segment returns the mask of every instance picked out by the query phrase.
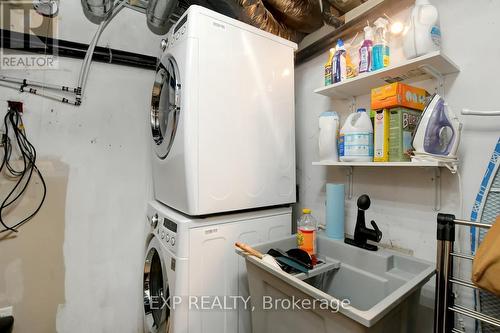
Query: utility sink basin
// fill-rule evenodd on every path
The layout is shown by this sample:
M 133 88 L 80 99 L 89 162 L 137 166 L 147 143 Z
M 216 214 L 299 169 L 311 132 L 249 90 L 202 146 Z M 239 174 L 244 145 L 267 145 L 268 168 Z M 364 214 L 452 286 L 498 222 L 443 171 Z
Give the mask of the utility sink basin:
M 329 266 L 320 274 L 311 271 L 309 276 L 303 274 L 294 276 L 273 267 L 254 257 L 246 256 L 250 293 L 252 297 L 252 304 L 255 308 L 252 314 L 253 333 L 290 333 L 317 332 L 340 333 L 369 332 L 392 333 L 414 332 L 416 326 L 417 314 L 421 287 L 435 274 L 435 264 L 421 260 L 392 251 L 383 249 L 373 252 L 362 249 L 318 235 L 318 252 L 320 258 L 324 258 Z M 258 250 L 265 253 L 272 247 L 287 250 L 296 246 L 295 236 L 280 240 L 254 246 Z M 301 300 L 298 307 L 288 307 L 288 302 L 283 299 L 293 301 Z M 308 304 L 315 301 L 315 305 Z

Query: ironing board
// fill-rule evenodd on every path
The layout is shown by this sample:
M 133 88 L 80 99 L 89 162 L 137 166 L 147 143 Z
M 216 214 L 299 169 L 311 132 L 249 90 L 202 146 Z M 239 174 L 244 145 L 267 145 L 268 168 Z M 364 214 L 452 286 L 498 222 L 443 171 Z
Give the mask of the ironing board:
M 492 224 L 500 213 L 500 174 L 499 170 L 500 166 L 500 137 L 487 167 L 471 213 L 471 220 L 488 224 Z M 483 313 L 496 318 L 500 318 L 500 299 L 497 297 L 485 291 L 478 291 L 475 296 L 477 310 Z M 486 235 L 487 230 L 481 229 L 477 233 L 476 228 L 471 228 L 471 248 L 473 254 Z M 491 327 L 485 324 L 482 324 L 475 329 L 484 333 L 500 333 L 500 329 Z

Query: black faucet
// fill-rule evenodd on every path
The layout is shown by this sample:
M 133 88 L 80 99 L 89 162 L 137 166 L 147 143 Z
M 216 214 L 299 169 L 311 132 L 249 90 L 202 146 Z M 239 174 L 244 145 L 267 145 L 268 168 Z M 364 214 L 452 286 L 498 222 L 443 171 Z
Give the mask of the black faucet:
M 345 243 L 359 247 L 368 250 L 373 251 L 377 251 L 378 247 L 371 244 L 367 244 L 367 239 L 378 243 L 382 238 L 382 233 L 373 219 L 371 223 L 374 229 L 370 229 L 366 227 L 365 220 L 365 211 L 369 208 L 371 203 L 370 199 L 368 195 L 364 194 L 359 197 L 357 201 L 358 211 L 357 218 L 354 235 L 354 239 L 349 238 L 345 238 Z

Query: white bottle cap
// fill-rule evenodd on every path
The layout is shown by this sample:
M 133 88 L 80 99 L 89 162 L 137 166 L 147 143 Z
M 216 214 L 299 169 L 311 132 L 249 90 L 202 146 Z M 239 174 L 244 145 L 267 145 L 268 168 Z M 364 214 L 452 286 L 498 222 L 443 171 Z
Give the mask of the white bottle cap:
M 365 40 L 373 40 L 373 30 L 371 26 L 366 26 L 364 29 L 365 36 Z

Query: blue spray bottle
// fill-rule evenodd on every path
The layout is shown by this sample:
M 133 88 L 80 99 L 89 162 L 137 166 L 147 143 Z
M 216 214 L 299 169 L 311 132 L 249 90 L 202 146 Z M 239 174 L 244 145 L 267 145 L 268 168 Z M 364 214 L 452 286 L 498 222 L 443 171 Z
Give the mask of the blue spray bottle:
M 387 39 L 387 31 L 388 21 L 383 18 L 379 18 L 374 22 L 375 28 L 375 38 L 373 47 L 372 52 L 372 70 L 378 70 L 383 68 L 389 66 L 390 60 L 390 51 Z

